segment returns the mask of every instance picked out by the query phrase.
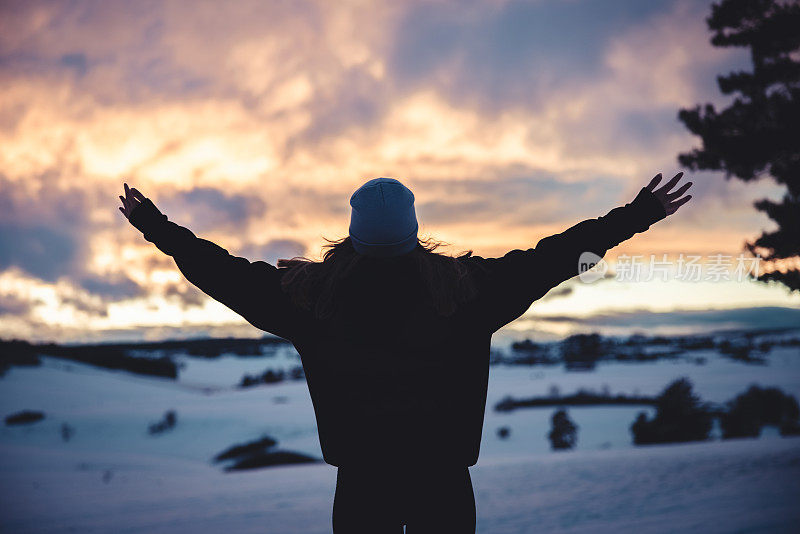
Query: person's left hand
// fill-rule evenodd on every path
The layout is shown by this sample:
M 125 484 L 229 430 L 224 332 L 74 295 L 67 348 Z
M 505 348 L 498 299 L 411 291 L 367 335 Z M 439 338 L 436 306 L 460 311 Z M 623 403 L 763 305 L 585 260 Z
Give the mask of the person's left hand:
M 146 197 L 135 188 L 129 188 L 126 182 L 124 185 L 125 197 L 120 195 L 119 197 L 123 204 L 123 206 L 118 209 L 129 219 L 132 212 L 139 205 L 146 200 Z
M 691 186 L 693 182 L 687 182 L 673 192 L 669 192 L 678 184 L 684 172 L 680 172 L 659 189 L 654 189 L 662 179 L 662 174 L 660 173 L 654 177 L 651 181 L 645 188 L 652 193 L 660 201 L 666 212 L 667 216 L 671 215 L 692 198 L 691 195 L 681 197 Z

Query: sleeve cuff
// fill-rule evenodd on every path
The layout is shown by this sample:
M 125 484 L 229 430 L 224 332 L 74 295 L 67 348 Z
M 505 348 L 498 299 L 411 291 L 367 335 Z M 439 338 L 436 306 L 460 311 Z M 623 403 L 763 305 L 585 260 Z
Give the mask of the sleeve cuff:
M 653 193 L 645 188 L 642 188 L 639 192 L 636 197 L 629 205 L 630 210 L 633 215 L 632 219 L 637 232 L 642 232 L 648 229 L 654 223 L 666 218 L 667 214 L 663 205 Z

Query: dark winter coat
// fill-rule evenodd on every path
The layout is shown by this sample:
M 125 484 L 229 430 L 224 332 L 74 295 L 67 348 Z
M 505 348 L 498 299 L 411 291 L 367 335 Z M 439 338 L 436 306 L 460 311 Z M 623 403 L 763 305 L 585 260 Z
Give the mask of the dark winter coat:
M 186 278 L 211 297 L 231 308 L 256 327 L 291 341 L 300 354 L 316 416 L 324 461 L 333 465 L 375 462 L 447 462 L 472 466 L 478 459 L 488 383 L 490 342 L 493 332 L 524 314 L 531 304 L 557 285 L 579 273 L 579 255 L 588 250 L 602 257 L 606 251 L 667 216 L 663 207 L 653 194 L 643 188 L 632 203 L 613 209 L 603 217 L 585 220 L 561 233 L 540 240 L 534 249 L 515 249 L 498 258 L 468 257 L 466 261 L 478 286 L 478 296 L 450 317 L 439 317 L 423 292 L 424 285 L 405 256 L 389 262 L 363 261 L 345 282 L 337 313 L 324 322 L 292 304 L 279 283 L 286 269 L 230 255 L 227 251 L 169 220 L 148 200 L 134 210 L 129 221 L 165 254 L 171 255 Z

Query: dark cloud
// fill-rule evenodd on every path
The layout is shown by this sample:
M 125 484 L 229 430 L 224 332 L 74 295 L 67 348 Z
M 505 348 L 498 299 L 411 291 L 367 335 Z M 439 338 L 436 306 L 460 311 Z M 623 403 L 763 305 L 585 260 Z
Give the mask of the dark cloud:
M 68 297 L 66 304 L 89 313 L 105 315 L 105 304 L 99 302 L 110 302 L 143 295 L 146 291 L 127 276 L 118 273 L 99 275 L 88 271 L 89 247 L 93 232 L 105 230 L 92 220 L 91 211 L 98 202 L 114 202 L 100 186 L 68 180 L 59 172 L 46 172 L 31 178 L 49 185 L 35 191 L 35 196 L 22 184 L 0 174 L 0 271 L 13 267 L 17 267 L 32 276 L 47 282 L 54 282 L 63 277 L 98 298 L 91 299 Z
M 564 85 L 595 76 L 602 67 L 602 55 L 610 38 L 651 14 L 666 10 L 672 2 L 667 0 L 647 2 L 632 0 L 617 2 L 578 1 L 568 2 L 552 0 L 539 2 L 511 1 L 499 7 L 493 3 L 472 3 L 469 7 L 457 2 L 435 4 L 423 3 L 408 11 L 398 27 L 390 60 L 391 70 L 398 84 L 412 89 L 420 85 L 433 85 L 458 101 L 475 101 L 489 108 L 503 108 L 513 103 L 536 107 L 538 98 Z
M 144 294 L 145 290 L 137 283 L 131 279 L 121 275 L 110 276 L 106 277 L 95 275 L 81 277 L 77 282 L 79 286 L 91 293 L 102 297 L 107 300 L 119 300 L 136 297 Z
M 202 307 L 208 297 L 197 288 L 184 280 L 178 283 L 171 283 L 166 286 L 163 295 L 169 299 L 176 300 L 180 303 L 182 308 L 197 307 Z
M 34 303 L 42 302 L 38 300 L 32 301 L 24 299 L 12 294 L 2 294 L 0 297 L 0 315 L 12 315 L 23 316 L 28 314 L 33 307 Z
M 82 53 L 68 53 L 61 56 L 59 60 L 60 64 L 72 69 L 73 69 L 78 76 L 83 76 L 88 71 L 88 61 L 86 55 Z
M 64 74 L 74 78 L 81 91 L 92 95 L 101 104 L 134 104 L 148 101 L 217 96 L 240 98 L 243 104 L 256 101 L 262 95 L 243 89 L 239 83 L 244 73 L 227 63 L 230 51 L 242 42 L 264 39 L 264 35 L 285 34 L 319 34 L 324 23 L 319 6 L 307 1 L 280 3 L 242 0 L 221 8 L 217 1 L 176 2 L 112 0 L 62 3 L 31 0 L 27 2 L 3 3 L 0 30 L 0 64 L 6 71 L 30 75 L 53 76 Z M 300 48 L 296 41 L 286 37 L 280 44 L 285 50 L 282 56 L 294 59 Z M 318 54 L 325 54 L 325 46 L 313 48 Z M 265 69 L 282 68 L 274 65 L 264 65 Z
M 145 258 L 144 263 L 145 270 L 149 271 L 153 270 L 172 269 L 177 267 L 172 257 L 163 254 L 159 253 L 150 254 Z
M 250 217 L 258 215 L 265 210 L 265 203 L 258 197 L 254 195 L 238 194 L 227 194 L 216 188 L 204 187 L 198 187 L 188 191 L 180 192 L 172 196 L 159 199 L 158 206 L 160 210 L 177 223 L 201 232 L 226 227 L 243 225 Z
M 77 245 L 74 238 L 69 234 L 55 227 L 40 225 L 27 225 L 4 222 L 0 222 L 0 271 L 12 267 L 17 267 L 30 274 L 43 280 L 53 282 L 60 276 L 73 271 L 77 260 Z
M 470 221 L 475 222 L 495 220 L 501 215 L 505 223 L 519 225 L 547 224 L 567 220 L 601 216 L 620 203 L 622 185 L 614 179 L 600 177 L 591 181 L 563 182 L 552 174 L 522 169 L 501 170 L 501 176 L 494 180 L 479 179 L 435 180 L 425 181 L 425 188 L 433 194 L 435 200 L 417 203 L 417 211 L 421 220 L 428 224 L 441 225 Z M 597 204 L 605 204 L 606 208 L 597 208 Z
M 104 317 L 108 316 L 108 305 L 100 299 L 91 296 L 87 297 L 82 295 L 59 295 L 59 301 L 62 306 L 69 307 L 92 316 Z
M 293 149 L 329 139 L 351 128 L 368 128 L 378 122 L 392 103 L 393 91 L 385 86 L 385 82 L 377 80 L 362 68 L 351 68 L 342 74 L 342 83 L 317 92 L 314 99 L 309 105 L 313 118 L 308 127 L 297 136 L 289 140 L 287 147 L 287 157 L 292 154 Z
M 64 171 L 69 169 L 50 169 L 34 174 L 23 175 L 21 180 L 12 180 L 0 170 L 0 223 L 14 223 L 31 227 L 46 225 L 59 228 L 63 230 L 84 227 L 87 223 L 88 216 L 92 202 L 103 194 L 99 189 L 90 187 L 89 184 L 67 179 Z M 33 188 L 28 187 L 30 183 L 47 185 L 41 187 Z M 66 162 L 63 167 L 70 167 Z

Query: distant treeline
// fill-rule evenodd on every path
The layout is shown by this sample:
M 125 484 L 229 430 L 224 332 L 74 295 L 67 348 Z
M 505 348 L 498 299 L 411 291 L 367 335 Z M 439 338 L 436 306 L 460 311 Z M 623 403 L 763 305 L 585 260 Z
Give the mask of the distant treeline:
M 260 338 L 213 338 L 209 337 L 178 340 L 171 340 L 147 342 L 107 343 L 72 345 L 68 347 L 73 347 L 107 348 L 132 351 L 161 351 L 165 353 L 186 353 L 193 356 L 216 357 L 226 353 L 242 356 L 261 356 L 263 347 L 290 344 L 287 340 L 273 336 L 265 336 Z
M 495 405 L 495 411 L 503 412 L 512 411 L 519 408 L 530 408 L 550 406 L 585 406 L 608 405 L 655 405 L 657 401 L 656 397 L 619 394 L 613 396 L 606 393 L 597 393 L 581 389 L 576 394 L 561 396 L 534 397 L 518 399 L 508 396 L 504 398 Z
M 138 374 L 171 378 L 177 378 L 178 368 L 171 355 L 183 353 L 193 356 L 212 358 L 226 353 L 241 356 L 262 356 L 264 346 L 274 346 L 288 344 L 286 340 L 271 335 L 260 338 L 202 338 L 148 342 L 79 344 L 64 345 L 53 343 L 42 343 L 36 344 L 21 340 L 0 340 L 0 375 L 4 374 L 11 366 L 34 366 L 40 364 L 39 356 L 47 356 L 80 362 L 99 367 L 124 370 Z M 160 353 L 156 357 L 150 353 Z
M 800 346 L 800 336 L 776 340 L 757 340 L 759 336 L 784 333 L 792 329 L 771 330 L 733 331 L 708 335 L 678 336 L 647 336 L 636 334 L 626 338 L 604 337 L 598 333 L 576 334 L 556 342 L 534 342 L 531 338 L 512 343 L 508 353 L 493 350 L 492 363 L 519 365 L 556 365 L 563 362 L 568 370 L 592 370 L 598 361 L 605 360 L 628 361 L 649 361 L 679 358 L 689 351 L 716 350 L 725 357 L 746 363 L 765 364 L 764 356 L 775 346 Z M 698 358 L 698 363 L 704 363 L 703 358 Z
M 261 374 L 255 375 L 245 374 L 240 381 L 239 386 L 241 388 L 249 387 L 262 384 L 273 384 L 280 383 L 287 379 L 296 380 L 305 380 L 304 368 L 301 366 L 295 366 L 287 372 L 281 369 L 276 370 L 268 369 Z

